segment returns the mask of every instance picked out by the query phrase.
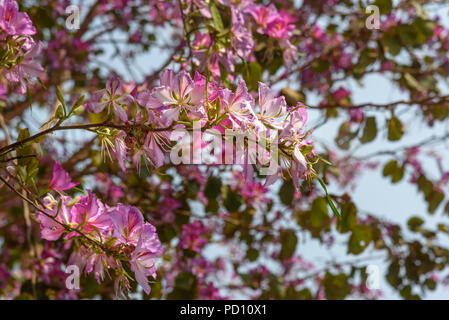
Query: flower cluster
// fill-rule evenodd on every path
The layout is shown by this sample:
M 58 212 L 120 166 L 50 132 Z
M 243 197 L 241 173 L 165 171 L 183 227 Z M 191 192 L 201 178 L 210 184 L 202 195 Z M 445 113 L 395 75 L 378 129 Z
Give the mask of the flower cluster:
M 127 262 L 134 273 L 136 280 L 142 287 L 147 294 L 151 291 L 148 282 L 148 276 L 156 277 L 155 259 L 162 255 L 162 248 L 154 226 L 144 220 L 142 213 L 136 207 L 124 205 L 120 203 L 113 207 L 104 204 L 90 190 L 87 194 L 74 199 L 68 196 L 63 196 L 57 201 L 50 195 L 46 197 L 41 212 L 37 215 L 40 222 L 42 238 L 51 241 L 57 240 L 64 234 L 64 240 L 73 240 L 80 245 L 70 258 L 69 265 L 77 265 L 80 271 L 84 269 L 86 274 L 93 272 L 98 283 L 104 279 L 105 269 L 115 269 L 117 285 L 125 285 L 125 290 L 129 285 L 122 265 L 123 261 Z M 59 190 L 67 189 L 73 185 L 68 173 L 56 162 L 51 177 L 54 190 L 58 190 L 54 186 L 59 186 Z
M 32 36 L 36 34 L 36 30 L 27 14 L 18 10 L 18 4 L 13 0 L 0 0 L 0 50 L 2 53 L 0 60 L 0 74 L 13 84 L 18 84 L 17 92 L 23 95 L 26 91 L 27 85 L 27 81 L 34 77 L 41 77 L 44 73 L 44 69 L 36 59 L 41 50 L 41 42 L 35 42 Z M 7 90 L 0 84 L 0 93 Z
M 211 37 L 211 33 L 196 32 L 193 44 L 193 55 L 197 58 L 200 71 L 203 71 L 207 65 L 212 75 L 217 77 L 221 75 L 220 64 L 230 73 L 235 72 L 235 64 L 241 59 L 250 60 L 254 60 L 255 42 L 255 38 L 253 35 L 253 28 L 258 33 L 270 37 L 274 40 L 279 42 L 279 46 L 283 53 L 284 66 L 290 67 L 296 60 L 298 55 L 298 50 L 290 41 L 293 35 L 295 17 L 284 11 L 278 11 L 274 5 L 266 6 L 253 4 L 253 1 L 247 0 L 236 2 L 228 1 L 220 1 L 221 5 L 228 8 L 231 13 L 230 30 L 230 40 L 227 45 L 220 35 L 223 34 L 221 18 L 213 17 L 209 8 L 204 1 L 186 1 L 186 8 L 197 8 L 204 18 L 213 20 L 216 28 L 220 31 L 219 35 L 215 37 Z
M 238 79 L 235 90 L 231 90 L 211 81 L 207 82 L 205 77 L 196 72 L 193 80 L 188 72 L 182 71 L 176 74 L 170 68 L 161 74 L 159 86 L 149 90 L 133 90 L 130 94 L 124 91 L 124 87 L 116 77 L 108 81 L 106 89 L 94 92 L 88 109 L 96 113 L 107 110 L 108 114 L 114 114 L 127 127 L 114 132 L 99 132 L 107 150 L 111 149 L 122 170 L 126 172 L 126 161 L 129 154 L 135 166 L 139 171 L 142 156 L 149 160 L 152 165 L 157 168 L 165 164 L 166 154 L 174 149 L 174 145 L 185 143 L 184 137 L 193 131 L 193 141 L 195 152 L 217 147 L 216 141 L 207 141 L 201 136 L 201 132 L 222 135 L 229 133 L 239 136 L 247 135 L 258 144 L 254 148 L 243 142 L 234 144 L 228 140 L 222 140 L 226 148 L 232 148 L 235 153 L 231 160 L 231 164 L 242 164 L 246 178 L 253 176 L 253 164 L 261 168 L 269 163 L 271 170 L 267 171 L 267 185 L 271 184 L 284 174 L 284 167 L 292 178 L 296 187 L 299 188 L 299 179 L 306 177 L 311 169 L 307 155 L 314 156 L 313 148 L 306 138 L 308 133 L 303 130 L 308 115 L 301 103 L 294 107 L 288 107 L 284 98 L 278 95 L 265 84 L 259 83 L 257 102 L 248 91 L 245 81 Z M 215 159 L 215 163 L 227 157 L 223 149 L 222 156 Z M 196 136 L 194 129 L 199 130 L 200 137 Z M 110 136 L 114 136 L 114 142 L 110 141 Z

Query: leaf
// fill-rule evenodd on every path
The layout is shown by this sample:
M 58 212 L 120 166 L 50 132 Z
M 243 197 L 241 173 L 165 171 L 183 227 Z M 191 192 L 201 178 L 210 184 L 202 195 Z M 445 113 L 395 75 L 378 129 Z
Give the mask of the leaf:
M 370 243 L 372 239 L 372 235 L 371 231 L 369 227 L 364 225 L 357 225 L 352 231 L 351 237 L 350 237 L 348 245 L 348 252 L 356 255 L 362 253 L 365 249 Z
M 328 224 L 330 219 L 329 217 L 327 203 L 325 199 L 321 197 L 320 197 L 313 200 L 311 208 L 310 225 L 311 227 L 320 229 L 324 227 L 327 222 Z
M 397 117 L 393 116 L 389 121 L 388 119 L 388 140 L 393 141 L 395 141 L 400 140 L 403 134 L 403 126 L 401 122 Z
M 382 38 L 381 40 L 382 46 L 383 46 L 385 51 L 389 52 L 391 55 L 395 56 L 399 54 L 402 48 L 397 38 L 390 34 L 389 33 L 385 33 Z
M 341 215 L 337 209 L 330 196 L 328 193 L 327 189 L 323 181 L 317 175 L 316 177 L 324 190 L 324 191 L 326 195 L 327 200 L 333 212 L 337 217 L 339 219 L 341 219 Z
M 222 183 L 221 179 L 216 177 L 209 177 L 209 178 L 205 187 L 204 192 L 205 197 L 209 199 L 216 199 L 220 194 Z
M 342 219 L 338 220 L 337 227 L 339 232 L 341 233 L 345 233 L 352 229 L 356 224 L 357 223 L 357 219 L 356 215 L 357 209 L 353 203 L 352 202 L 348 202 L 343 205 L 341 211 Z
M 280 240 L 282 247 L 281 246 L 280 259 L 283 260 L 288 259 L 292 257 L 292 256 L 295 252 L 298 240 L 294 230 L 288 229 L 280 231 Z
M 351 289 L 348 283 L 348 276 L 342 273 L 335 276 L 328 272 L 327 272 L 323 280 L 324 288 L 326 299 L 335 300 L 341 300 L 345 298 L 351 291 Z
M 295 188 L 292 182 L 290 181 L 284 181 L 284 182 L 279 191 L 279 196 L 282 203 L 287 206 L 291 205 L 292 202 L 294 197 Z
M 376 0 L 374 3 L 374 5 L 378 6 L 381 14 L 389 14 L 391 11 L 393 7 L 393 5 L 392 0 Z
M 222 19 L 218 9 L 213 1 L 211 1 L 209 5 L 211 14 L 212 15 L 212 19 L 214 23 L 215 28 L 219 31 L 222 32 L 224 31 L 224 27 Z
M 60 88 L 58 87 L 56 87 L 56 93 L 58 101 L 63 105 L 64 109 L 66 108 L 65 101 L 63 94 Z
M 362 137 L 360 138 L 360 142 L 365 143 L 371 142 L 372 141 L 376 138 L 377 134 L 377 130 L 376 119 L 375 117 L 368 117 L 366 121 Z
M 396 183 L 403 179 L 405 169 L 403 166 L 399 167 L 397 161 L 395 160 L 390 160 L 384 167 L 383 172 L 383 176 L 388 177 L 386 176 L 391 176 L 391 179 L 392 183 Z
M 175 282 L 175 287 L 186 290 L 191 290 L 195 284 L 196 280 L 196 278 L 192 273 L 188 272 L 182 272 L 176 277 Z
M 410 87 L 417 90 L 421 91 L 425 91 L 425 90 L 421 85 L 411 74 L 407 73 L 405 75 L 404 73 L 404 78 Z
M 249 248 L 246 253 L 246 257 L 247 257 L 249 261 L 253 262 L 256 261 L 259 256 L 259 251 L 253 248 Z
M 407 224 L 410 230 L 415 232 L 419 230 L 420 227 L 424 222 L 421 218 L 417 217 L 412 217 L 408 220 Z
M 224 191 L 223 198 L 223 204 L 225 207 L 229 212 L 233 212 L 238 211 L 242 203 L 241 198 L 241 196 L 237 193 L 231 190 L 232 189 L 228 186 L 227 186 Z
M 431 192 L 429 197 L 426 199 L 428 202 L 428 210 L 430 214 L 434 213 L 444 199 L 444 195 L 441 191 L 434 189 L 433 192 Z
M 245 66 L 246 72 L 242 75 L 244 75 L 244 79 L 248 85 L 248 89 L 251 91 L 257 91 L 258 87 L 258 82 L 261 80 L 262 76 L 262 68 L 259 63 L 253 61 L 248 64 L 245 61 Z

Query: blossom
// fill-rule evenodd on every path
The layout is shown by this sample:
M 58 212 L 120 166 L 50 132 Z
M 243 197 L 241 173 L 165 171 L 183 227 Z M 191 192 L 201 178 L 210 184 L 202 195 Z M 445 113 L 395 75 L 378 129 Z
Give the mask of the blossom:
M 30 36 L 35 34 L 36 30 L 32 23 L 31 19 L 29 17 L 26 13 L 18 11 L 18 4 L 13 0 L 0 0 L 0 28 L 7 34 L 13 36 L 17 36 L 21 35 Z
M 142 287 L 147 294 L 150 294 L 151 288 L 148 283 L 148 276 L 152 276 L 155 280 L 156 276 L 156 268 L 154 259 L 160 257 L 162 253 L 162 248 L 154 228 L 151 224 L 147 223 L 143 231 L 144 236 L 140 237 L 136 247 L 132 254 L 130 263 L 131 269 L 134 273 L 137 281 Z
M 153 89 L 151 93 L 151 98 L 145 99 L 145 107 L 150 108 L 155 108 L 166 107 L 161 110 L 164 122 L 171 123 L 179 118 L 180 111 L 183 110 L 197 112 L 198 105 L 205 98 L 205 86 L 199 81 L 194 82 L 188 72 L 182 71 L 175 75 L 172 70 L 168 69 L 162 73 L 160 81 L 160 86 Z
M 120 203 L 112 210 L 108 214 L 114 226 L 114 235 L 118 238 L 120 242 L 127 244 L 132 244 L 136 245 L 143 231 L 143 227 L 144 219 L 142 214 L 136 207 L 130 206 L 126 206 Z
M 206 237 L 209 229 L 205 227 L 201 221 L 196 221 L 189 224 L 183 226 L 181 245 L 183 248 L 192 250 L 199 253 L 202 249 L 207 243 L 208 241 Z
M 127 113 L 124 108 L 126 106 L 130 106 L 134 102 L 134 98 L 129 94 L 123 92 L 122 88 L 122 84 L 119 78 L 114 77 L 108 80 L 106 87 L 107 88 L 96 91 L 92 93 L 91 102 L 87 105 L 91 111 L 95 113 L 99 113 L 103 111 L 106 107 L 113 109 L 114 113 L 119 117 L 121 121 L 126 122 L 128 121 L 128 117 Z
M 268 86 L 263 83 L 259 82 L 259 98 L 260 112 L 259 118 L 262 122 L 267 123 L 272 126 L 279 129 L 283 129 L 283 121 L 278 121 L 285 115 L 286 109 L 286 104 L 284 96 L 279 97 L 275 97 L 274 93 Z
M 54 161 L 54 163 L 50 179 L 49 185 L 50 189 L 60 191 L 67 190 L 72 188 L 78 185 L 78 183 L 73 182 L 69 173 L 63 169 L 61 165 L 56 161 Z
M 77 222 L 82 225 L 82 229 L 84 232 L 101 231 L 107 230 L 111 228 L 111 224 L 110 217 L 105 213 L 107 209 L 103 203 L 99 200 L 95 194 L 88 190 L 88 196 L 80 196 L 79 202 L 75 203 L 72 208 L 72 214 Z
M 278 18 L 275 7 L 273 5 L 267 6 L 269 7 L 258 5 L 251 5 L 245 10 L 254 18 L 255 22 L 262 28 L 260 30 L 266 29 L 270 23 L 274 22 Z
M 225 106 L 226 111 L 228 112 L 233 125 L 233 129 L 238 129 L 246 123 L 256 118 L 252 107 L 254 102 L 252 96 L 248 92 L 245 82 L 240 78 L 239 78 L 237 86 L 235 93 L 227 89 L 223 89 L 221 96 L 223 102 Z
M 26 91 L 26 80 L 30 79 L 34 77 L 41 77 L 45 72 L 43 68 L 40 64 L 35 58 L 40 54 L 41 48 L 41 42 L 36 42 L 38 43 L 31 42 L 28 49 L 22 57 L 17 59 L 17 64 L 10 70 L 5 70 L 5 75 L 6 79 L 12 82 L 19 82 L 20 86 L 19 89 L 19 93 L 24 94 Z
M 59 206 L 55 206 L 52 210 L 46 209 L 42 210 L 47 214 L 40 212 L 37 216 L 38 220 L 40 221 L 41 235 L 42 238 L 50 241 L 54 241 L 60 238 L 62 234 L 66 231 L 63 225 L 70 226 L 74 226 L 77 224 L 74 220 L 69 207 L 65 203 L 65 201 L 60 200 Z M 73 231 L 64 238 L 67 239 L 75 235 Z

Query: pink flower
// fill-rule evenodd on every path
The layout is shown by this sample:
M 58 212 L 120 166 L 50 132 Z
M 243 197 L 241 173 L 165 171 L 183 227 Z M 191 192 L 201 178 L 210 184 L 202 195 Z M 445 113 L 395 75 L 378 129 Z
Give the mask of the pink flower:
M 350 118 L 352 122 L 359 123 L 362 121 L 363 117 L 363 110 L 362 112 L 361 108 L 353 108 L 349 110 L 349 112 Z
M 144 227 L 144 231 L 137 244 L 136 248 L 132 254 L 130 263 L 131 269 L 134 273 L 137 281 L 148 295 L 151 291 L 151 288 L 148 283 L 148 276 L 152 276 L 155 280 L 156 276 L 156 268 L 154 259 L 160 257 L 162 254 L 162 248 L 154 227 L 147 222 Z
M 70 189 L 78 185 L 78 183 L 76 183 L 72 182 L 71 177 L 68 172 L 64 170 L 60 164 L 56 161 L 54 161 L 54 163 L 50 179 L 49 185 L 50 189 L 58 191 L 61 191 Z
M 274 93 L 268 86 L 263 83 L 259 82 L 259 98 L 260 112 L 259 119 L 263 122 L 267 123 L 276 128 L 281 129 L 284 127 L 283 122 L 279 120 L 285 116 L 286 108 L 286 104 L 284 96 L 279 97 L 275 97 Z
M 64 202 L 62 198 L 59 206 L 54 206 L 53 210 L 43 209 L 49 216 L 46 215 L 44 213 L 40 212 L 37 216 L 40 222 L 41 234 L 42 238 L 50 241 L 54 241 L 60 238 L 61 235 L 66 231 L 62 224 L 69 226 L 74 226 L 77 224 L 73 222 L 73 217 L 70 210 Z M 70 233 L 64 238 L 67 239 L 76 234 Z M 55 219 L 48 217 L 51 216 L 55 218 Z
M 128 117 L 127 113 L 124 108 L 124 106 L 130 106 L 134 102 L 134 98 L 129 94 L 123 93 L 122 88 L 122 84 L 119 78 L 110 78 L 107 83 L 106 89 L 98 90 L 92 94 L 91 101 L 88 106 L 91 111 L 95 113 L 99 113 L 103 111 L 107 107 L 113 109 L 115 115 L 119 117 L 121 121 L 126 122 L 128 121 Z
M 256 117 L 253 108 L 254 101 L 252 97 L 248 92 L 245 82 L 240 78 L 239 78 L 237 86 L 235 93 L 227 89 L 222 89 L 222 101 L 225 106 L 226 111 L 229 113 L 234 129 L 239 129 L 242 125 L 255 119 Z
M 258 25 L 264 29 L 266 29 L 268 25 L 278 18 L 276 11 L 276 9 L 273 5 L 267 6 L 252 5 L 247 8 L 247 12 L 252 16 Z
M 111 228 L 111 224 L 110 217 L 105 213 L 106 209 L 104 205 L 96 196 L 88 190 L 88 196 L 84 196 L 80 197 L 79 202 L 74 204 L 72 208 L 72 214 L 74 218 L 77 223 L 82 224 L 82 229 L 84 232 L 101 231 L 108 230 Z
M 27 14 L 22 12 L 19 12 L 17 3 L 13 0 L 0 0 L 0 28 L 7 34 L 12 36 L 16 36 L 23 35 L 30 36 L 35 34 L 36 30 Z
M 350 96 L 351 92 L 347 90 L 346 89 L 341 87 L 336 91 L 333 94 L 334 97 L 336 101 L 339 101 L 345 98 Z
M 41 42 L 36 43 L 32 43 L 30 47 L 23 56 L 19 63 L 14 66 L 11 70 L 5 70 L 5 75 L 6 79 L 12 82 L 20 82 L 19 93 L 24 94 L 26 91 L 26 80 L 30 79 L 34 77 L 42 77 L 45 72 L 43 68 L 38 61 L 33 59 L 40 54 L 41 48 Z
M 114 227 L 114 236 L 116 236 L 120 242 L 127 244 L 131 244 L 136 245 L 142 233 L 143 229 L 144 219 L 142 214 L 136 207 L 128 206 L 119 203 L 116 208 L 109 212 L 109 216 L 111 220 Z
M 182 71 L 175 75 L 171 69 L 163 71 L 160 81 L 160 86 L 153 89 L 151 93 L 151 98 L 143 99 L 146 108 L 155 108 L 166 107 L 161 110 L 164 122 L 168 124 L 178 120 L 180 112 L 183 110 L 196 112 L 199 104 L 205 97 L 205 86 L 203 86 L 199 83 L 195 83 L 187 72 Z
M 189 249 L 199 253 L 202 249 L 208 242 L 207 235 L 209 233 L 209 229 L 205 227 L 201 221 L 196 221 L 189 224 L 183 226 L 181 246 L 186 249 Z

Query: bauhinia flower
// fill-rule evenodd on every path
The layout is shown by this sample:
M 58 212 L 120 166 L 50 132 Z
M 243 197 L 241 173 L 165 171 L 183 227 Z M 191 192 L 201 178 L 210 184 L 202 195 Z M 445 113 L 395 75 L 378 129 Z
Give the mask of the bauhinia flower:
M 125 111 L 124 107 L 128 107 L 134 102 L 134 98 L 129 94 L 123 92 L 122 88 L 122 84 L 119 78 L 112 78 L 108 80 L 108 81 L 105 89 L 99 90 L 93 93 L 92 92 L 91 102 L 87 105 L 91 111 L 95 113 L 100 113 L 107 107 L 113 110 L 114 114 L 118 116 L 122 122 L 128 122 L 128 116 L 127 111 Z
M 161 257 L 162 251 L 161 244 L 157 236 L 155 228 L 147 222 L 144 227 L 143 235 L 139 240 L 135 249 L 132 254 L 130 263 L 131 269 L 134 272 L 136 280 L 142 287 L 147 294 L 151 293 L 151 288 L 148 283 L 148 276 L 152 276 L 155 280 L 156 276 L 155 258 Z
M 109 212 L 108 214 L 114 226 L 114 235 L 121 243 L 137 245 L 137 243 L 143 231 L 144 218 L 142 214 L 136 207 L 128 206 L 119 203 L 116 208 Z
M 50 179 L 49 185 L 50 189 L 58 191 L 61 191 L 70 189 L 78 185 L 80 183 L 73 182 L 69 173 L 63 169 L 61 165 L 56 161 L 54 161 L 54 163 Z
M 259 82 L 259 103 L 260 109 L 259 116 L 259 120 L 277 129 L 283 129 L 284 125 L 284 121 L 286 113 L 286 102 L 284 96 L 276 97 L 274 93 L 268 86 L 263 83 Z
M 244 130 L 246 124 L 258 118 L 255 115 L 253 108 L 254 101 L 252 97 L 249 93 L 245 83 L 243 79 L 239 78 L 237 86 L 235 93 L 228 89 L 223 89 L 221 97 L 226 110 L 229 114 L 229 118 L 233 125 L 233 129 L 238 129 L 243 128 Z
M 15 36 L 23 35 L 28 36 L 34 35 L 36 32 L 36 30 L 32 23 L 31 19 L 29 17 L 26 13 L 18 11 L 18 4 L 13 0 L 0 0 L 0 29 L 8 35 Z
M 42 77 L 45 72 L 43 68 L 40 64 L 35 58 L 40 54 L 41 48 L 41 42 L 34 43 L 34 42 L 30 40 L 27 50 L 23 56 L 18 56 L 17 60 L 17 64 L 10 70 L 5 70 L 5 76 L 8 81 L 15 82 L 19 82 L 20 85 L 18 89 L 18 93 L 24 94 L 26 91 L 26 81 L 34 77 Z
M 151 99 L 147 99 L 146 102 L 145 107 L 150 108 L 156 108 L 161 110 L 163 121 L 169 123 L 178 120 L 181 110 L 197 113 L 200 102 L 205 98 L 205 85 L 197 81 L 194 82 L 189 74 L 183 70 L 176 75 L 174 75 L 173 71 L 169 69 L 164 71 L 161 76 L 160 82 L 160 86 L 153 89 L 151 93 Z
M 79 202 L 75 203 L 72 208 L 72 214 L 77 222 L 81 225 L 81 230 L 88 232 L 106 230 L 111 229 L 111 222 L 109 216 L 104 213 L 108 210 L 103 203 L 99 200 L 95 194 L 88 190 L 88 196 L 80 196 Z
M 74 227 L 78 224 L 74 220 L 70 208 L 66 204 L 65 198 L 62 198 L 59 204 L 54 206 L 53 210 L 46 208 L 42 208 L 47 215 L 41 212 L 36 216 L 40 220 L 41 236 L 42 238 L 50 241 L 54 241 L 60 238 L 61 236 L 66 230 L 64 226 Z M 76 235 L 76 233 L 72 232 L 65 236 L 65 240 Z M 50 218 L 53 217 L 54 219 Z

